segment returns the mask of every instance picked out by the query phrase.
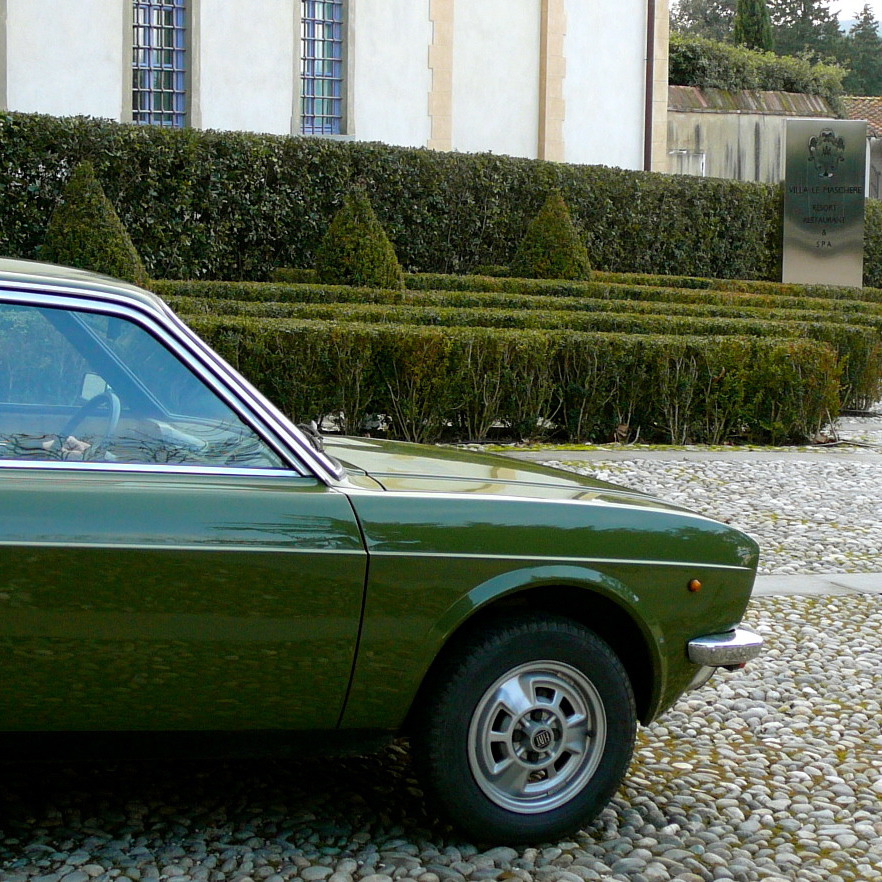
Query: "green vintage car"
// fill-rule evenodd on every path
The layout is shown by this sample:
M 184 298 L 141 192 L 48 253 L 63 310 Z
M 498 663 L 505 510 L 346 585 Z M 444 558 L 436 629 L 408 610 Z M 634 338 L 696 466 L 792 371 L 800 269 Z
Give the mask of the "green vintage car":
M 298 754 L 317 746 L 366 746 L 406 732 L 428 787 L 455 822 L 480 840 L 545 840 L 578 829 L 601 810 L 627 773 L 638 721 L 648 723 L 718 667 L 738 667 L 758 653 L 762 640 L 739 626 L 754 582 L 757 544 L 737 530 L 651 497 L 568 473 L 475 453 L 356 438 L 318 439 L 297 429 L 151 293 L 102 276 L 41 264 L 1 260 L 0 276 L 0 734 L 59 744 L 80 735 L 80 743 L 138 735 L 242 746 L 269 745 Z

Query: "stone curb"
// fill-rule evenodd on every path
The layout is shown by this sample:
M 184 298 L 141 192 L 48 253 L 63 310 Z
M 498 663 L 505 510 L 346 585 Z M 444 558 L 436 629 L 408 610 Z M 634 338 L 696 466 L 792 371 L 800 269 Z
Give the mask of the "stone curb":
M 764 575 L 757 576 L 753 594 L 759 596 L 802 595 L 807 596 L 841 596 L 882 594 L 882 573 L 851 573 L 849 574 L 828 574 Z

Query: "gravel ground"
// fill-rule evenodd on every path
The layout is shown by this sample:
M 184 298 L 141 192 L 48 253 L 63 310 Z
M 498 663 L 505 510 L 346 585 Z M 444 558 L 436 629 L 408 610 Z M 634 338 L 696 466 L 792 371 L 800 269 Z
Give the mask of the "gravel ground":
M 882 880 L 882 666 L 880 660 L 882 597 L 824 598 L 767 597 L 754 600 L 747 620 L 767 638 L 763 660 L 734 675 L 718 675 L 707 686 L 685 697 L 658 722 L 641 731 L 634 762 L 619 794 L 593 825 L 569 841 L 517 849 L 468 843 L 434 817 L 412 778 L 406 749 L 398 744 L 376 757 L 291 763 L 171 764 L 5 768 L 0 785 L 0 877 L 6 882 L 87 882 L 114 878 L 184 882 L 188 880 L 382 882 L 408 877 L 423 882 L 478 880 L 565 882 L 602 879 L 659 882 L 663 880 Z
M 227 882 L 389 882 L 405 877 L 425 882 L 510 880 L 526 882 L 756 880 L 875 882 L 882 872 L 882 597 L 756 597 L 746 621 L 765 635 L 768 647 L 760 659 L 736 674 L 715 676 L 707 686 L 682 698 L 660 721 L 640 731 L 634 762 L 620 792 L 592 826 L 568 841 L 515 849 L 499 843 L 472 844 L 436 818 L 412 777 L 406 745 L 398 743 L 376 757 L 295 762 L 173 763 L 0 767 L 0 881 L 8 882 L 87 882 L 113 879 Z M 592 462 L 581 467 L 604 478 L 647 489 L 732 521 L 761 539 L 766 572 L 877 571 L 882 509 L 874 494 L 882 484 L 882 463 L 794 454 L 782 462 Z

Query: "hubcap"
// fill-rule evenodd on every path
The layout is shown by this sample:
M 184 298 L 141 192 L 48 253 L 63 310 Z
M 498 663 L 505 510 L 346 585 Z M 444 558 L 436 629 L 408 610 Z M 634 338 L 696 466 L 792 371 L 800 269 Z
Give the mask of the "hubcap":
M 469 764 L 476 782 L 487 797 L 503 808 L 522 814 L 546 812 L 564 804 L 581 791 L 597 769 L 607 739 L 607 723 L 602 701 L 593 684 L 581 671 L 561 662 L 539 660 L 522 665 L 504 674 L 482 696 L 475 709 L 469 731 Z

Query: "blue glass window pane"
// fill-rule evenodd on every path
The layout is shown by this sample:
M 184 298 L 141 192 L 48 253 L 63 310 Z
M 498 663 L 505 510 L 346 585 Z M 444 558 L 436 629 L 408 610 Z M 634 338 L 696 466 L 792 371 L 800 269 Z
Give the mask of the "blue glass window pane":
M 182 127 L 186 121 L 186 0 L 133 0 L 133 121 L 140 124 Z
M 302 0 L 301 111 L 301 132 L 305 134 L 338 134 L 342 131 L 343 33 L 343 0 Z

